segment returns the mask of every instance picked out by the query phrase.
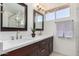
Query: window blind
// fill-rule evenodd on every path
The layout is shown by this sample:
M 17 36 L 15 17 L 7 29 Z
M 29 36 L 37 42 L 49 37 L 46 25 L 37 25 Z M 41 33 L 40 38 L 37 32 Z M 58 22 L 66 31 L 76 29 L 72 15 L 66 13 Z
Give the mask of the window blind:
M 69 38 L 73 37 L 73 31 L 74 27 L 73 29 L 74 25 L 73 27 L 73 21 L 72 20 L 68 20 L 68 21 L 57 22 L 56 25 L 57 33 L 56 33 L 58 37 L 64 37 Z

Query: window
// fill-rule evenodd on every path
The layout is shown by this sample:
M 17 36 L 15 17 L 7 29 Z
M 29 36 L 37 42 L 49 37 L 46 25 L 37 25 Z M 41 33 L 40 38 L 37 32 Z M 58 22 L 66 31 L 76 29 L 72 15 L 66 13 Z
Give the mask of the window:
M 55 11 L 48 13 L 45 15 L 46 19 L 46 21 L 51 21 L 52 20 L 59 19 L 67 17 L 71 16 L 70 15 L 70 7 L 66 7 L 68 8 L 65 8 Z
M 62 22 L 57 22 L 59 23 L 56 23 L 57 35 L 59 37 L 63 37 L 63 28 L 64 30 L 63 26 L 64 27 Z
M 48 13 L 44 16 L 46 16 L 46 21 L 51 21 L 52 20 L 59 19 L 67 17 L 71 16 L 70 15 L 70 7 L 66 8 L 52 12 Z M 55 19 L 55 17 L 56 17 L 56 18 Z
M 42 22 L 42 16 L 38 16 L 36 17 L 37 21 L 38 22 Z
M 64 36 L 67 37 L 72 37 L 73 35 L 73 21 L 65 21 L 64 24 Z
M 66 8 L 56 11 L 56 19 L 64 18 L 65 17 L 69 17 L 70 15 L 70 8 L 68 8 L 70 7 Z
M 63 37 L 70 38 L 73 36 L 73 21 L 69 20 L 71 21 L 65 21 L 56 23 L 57 33 L 58 38 L 59 37 Z
M 46 16 L 46 21 L 56 20 L 55 19 L 55 12 L 51 12 L 53 13 L 48 13 L 44 16 Z

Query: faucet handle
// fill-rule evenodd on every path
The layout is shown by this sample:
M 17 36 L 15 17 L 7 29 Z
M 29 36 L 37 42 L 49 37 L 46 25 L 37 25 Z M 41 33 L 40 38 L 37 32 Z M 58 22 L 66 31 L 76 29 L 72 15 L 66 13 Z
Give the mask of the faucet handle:
M 14 36 L 11 36 L 11 40 L 14 40 Z
M 20 35 L 20 39 L 22 39 L 22 35 Z

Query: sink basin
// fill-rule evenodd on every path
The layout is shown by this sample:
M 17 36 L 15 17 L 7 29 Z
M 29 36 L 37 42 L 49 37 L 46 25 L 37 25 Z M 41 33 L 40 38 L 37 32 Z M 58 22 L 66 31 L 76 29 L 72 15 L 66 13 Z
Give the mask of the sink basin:
M 3 41 L 3 50 L 5 50 L 11 48 L 16 47 L 21 45 L 32 41 L 34 39 L 30 38 L 27 38 L 23 39 L 19 39 L 13 40 Z

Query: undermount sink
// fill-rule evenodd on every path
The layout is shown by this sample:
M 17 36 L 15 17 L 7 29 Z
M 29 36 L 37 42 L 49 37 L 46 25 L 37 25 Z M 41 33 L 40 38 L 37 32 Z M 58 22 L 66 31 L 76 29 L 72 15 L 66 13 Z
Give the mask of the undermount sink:
M 32 38 L 27 38 L 23 39 L 18 39 L 5 41 L 2 43 L 6 44 L 4 43 L 10 43 L 15 45 L 16 44 L 20 44 L 25 42 L 28 41 L 32 40 Z
M 0 52 L 2 49 L 2 51 L 6 51 L 10 49 L 11 50 L 12 49 L 16 49 L 18 47 L 26 46 L 35 42 L 39 41 L 40 38 L 38 36 L 38 40 L 36 36 L 35 38 L 29 37 L 23 37 L 23 39 L 18 39 L 10 40 L 12 39 L 7 40 L 3 40 L 1 44 L 2 44 Z
M 31 42 L 30 41 L 34 39 L 32 38 L 24 38 L 26 39 L 21 39 L 9 40 L 4 41 L 1 43 L 0 44 L 0 50 L 4 50 L 10 48 L 18 46 L 27 42 Z

